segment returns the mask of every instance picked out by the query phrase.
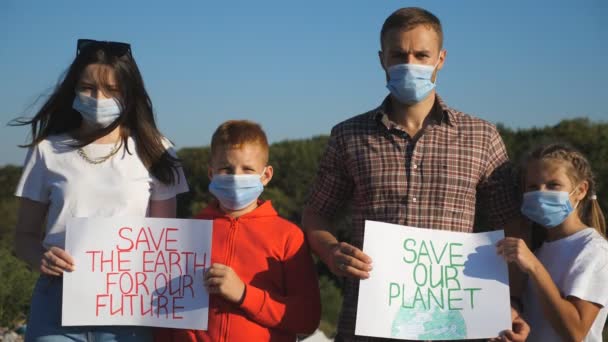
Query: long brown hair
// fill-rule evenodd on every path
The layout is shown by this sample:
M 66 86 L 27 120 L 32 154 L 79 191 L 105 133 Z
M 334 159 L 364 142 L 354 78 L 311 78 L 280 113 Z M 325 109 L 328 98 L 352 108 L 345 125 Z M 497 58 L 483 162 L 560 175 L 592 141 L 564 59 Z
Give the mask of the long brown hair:
M 575 149 L 565 144 L 556 143 L 539 146 L 532 151 L 524 161 L 522 171 L 533 160 L 549 160 L 562 163 L 566 169 L 567 175 L 573 184 L 578 184 L 583 181 L 587 181 L 589 185 L 588 191 L 585 196 L 578 205 L 578 215 L 582 222 L 588 226 L 594 228 L 604 236 L 606 236 L 606 221 L 597 199 L 596 191 L 597 187 L 594 175 L 591 169 L 590 163 L 584 155 Z M 523 176 L 525 172 L 520 173 Z
M 163 143 L 163 137 L 156 125 L 151 100 L 144 86 L 143 79 L 130 50 L 123 54 L 117 55 L 108 50 L 102 45 L 97 45 L 80 51 L 37 114 L 31 118 L 19 118 L 13 121 L 11 125 L 19 126 L 30 125 L 32 138 L 31 142 L 20 147 L 32 147 L 49 136 L 67 133 L 72 135 L 78 140 L 77 147 L 82 147 L 111 132 L 119 125 L 122 142 L 129 154 L 127 140 L 130 135 L 135 141 L 138 156 L 152 175 L 164 184 L 172 184 L 179 180 L 177 176 L 177 169 L 179 165 L 179 160 L 168 153 Z M 101 70 L 108 70 L 114 73 L 119 93 L 118 99 L 123 109 L 119 118 L 109 126 L 76 136 L 74 134 L 82 124 L 82 115 L 72 108 L 77 85 L 86 67 L 92 64 L 107 66 Z M 98 81 L 107 85 L 107 75 L 101 74 Z

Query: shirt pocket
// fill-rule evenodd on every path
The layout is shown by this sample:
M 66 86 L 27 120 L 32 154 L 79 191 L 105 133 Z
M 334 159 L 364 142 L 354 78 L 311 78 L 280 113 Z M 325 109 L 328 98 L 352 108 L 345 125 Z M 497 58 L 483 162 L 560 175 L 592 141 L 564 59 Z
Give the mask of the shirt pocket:
M 423 160 L 422 165 L 421 180 L 424 188 L 428 189 L 428 195 L 430 198 L 430 205 L 437 210 L 443 211 L 447 215 L 462 217 L 463 216 L 474 216 L 475 212 L 477 178 L 477 168 L 471 160 L 460 155 L 447 153 L 444 153 L 434 158 Z

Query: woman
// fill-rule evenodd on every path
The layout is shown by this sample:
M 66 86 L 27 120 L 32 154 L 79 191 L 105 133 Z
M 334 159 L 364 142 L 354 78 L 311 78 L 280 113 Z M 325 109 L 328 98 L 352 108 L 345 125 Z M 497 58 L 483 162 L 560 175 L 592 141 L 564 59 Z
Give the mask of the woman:
M 62 273 L 78 267 L 79 260 L 75 260 L 64 250 L 66 221 L 72 217 L 144 216 L 159 217 L 176 217 L 176 194 L 189 191 L 182 170 L 170 145 L 156 127 L 151 102 L 128 44 L 79 39 L 75 59 L 51 96 L 32 119 L 18 119 L 16 125 L 31 125 L 32 137 L 22 176 L 15 193 L 20 199 L 15 245 L 17 256 L 42 273 L 33 292 L 26 341 L 57 341 L 70 340 L 123 341 L 151 339 L 151 332 L 145 327 L 102 326 L 98 327 L 61 327 Z M 41 230 L 46 221 L 46 228 L 43 235 Z

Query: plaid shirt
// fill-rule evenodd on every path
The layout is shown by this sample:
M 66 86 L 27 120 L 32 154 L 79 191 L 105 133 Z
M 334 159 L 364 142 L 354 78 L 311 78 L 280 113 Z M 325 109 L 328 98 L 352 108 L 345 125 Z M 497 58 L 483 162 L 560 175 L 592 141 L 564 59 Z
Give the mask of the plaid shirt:
M 331 219 L 345 203 L 351 202 L 353 206 L 353 218 L 350 244 L 362 249 L 364 230 L 364 220 L 372 220 L 418 227 L 472 233 L 477 202 L 483 204 L 493 227 L 501 227 L 518 213 L 518 207 L 511 180 L 510 163 L 501 137 L 494 125 L 450 108 L 437 96 L 435 104 L 430 114 L 429 124 L 413 139 L 397 124 L 389 120 L 386 110 L 389 101 L 388 97 L 379 108 L 342 122 L 333 128 L 328 144 L 320 163 L 317 176 L 307 205 L 322 216 Z M 345 279 L 344 299 L 338 331 L 348 341 L 375 341 L 368 337 L 353 338 L 356 314 L 359 281 L 351 279 Z

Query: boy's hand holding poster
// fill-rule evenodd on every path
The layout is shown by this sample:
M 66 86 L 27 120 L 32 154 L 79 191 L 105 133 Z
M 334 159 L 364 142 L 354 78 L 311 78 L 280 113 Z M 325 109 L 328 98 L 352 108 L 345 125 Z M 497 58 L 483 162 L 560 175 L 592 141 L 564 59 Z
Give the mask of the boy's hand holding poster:
M 63 284 L 62 325 L 136 325 L 197 329 L 207 329 L 209 298 L 203 283 L 203 274 L 210 262 L 211 253 L 212 221 L 151 218 L 74 218 L 67 225 L 66 250 L 75 260 L 76 271 L 64 273 Z
M 480 233 L 463 233 L 415 228 L 371 221 L 366 220 L 363 251 L 373 259 L 373 269 L 369 279 L 360 281 L 356 328 L 357 335 L 420 340 L 471 339 L 497 337 L 503 330 L 511 329 L 510 302 L 507 265 L 496 253 L 495 243 L 504 237 L 503 231 Z

